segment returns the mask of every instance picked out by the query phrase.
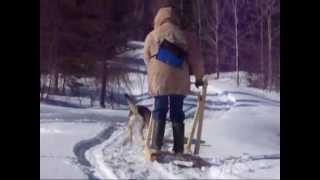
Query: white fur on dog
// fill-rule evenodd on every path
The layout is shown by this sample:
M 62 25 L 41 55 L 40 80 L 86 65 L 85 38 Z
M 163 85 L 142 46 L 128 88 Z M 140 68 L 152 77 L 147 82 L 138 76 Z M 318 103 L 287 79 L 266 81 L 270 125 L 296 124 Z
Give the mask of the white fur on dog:
M 129 139 L 132 141 L 142 141 L 143 143 L 144 137 L 143 139 L 143 134 L 140 133 L 141 127 L 142 127 L 143 119 L 140 115 L 138 115 L 132 114 L 134 115 L 130 116 L 128 124 L 129 134 Z

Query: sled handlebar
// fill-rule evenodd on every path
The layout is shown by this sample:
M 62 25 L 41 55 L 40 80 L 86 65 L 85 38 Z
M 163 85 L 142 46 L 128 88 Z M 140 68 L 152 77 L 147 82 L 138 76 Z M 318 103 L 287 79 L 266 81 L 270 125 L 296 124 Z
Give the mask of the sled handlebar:
M 205 79 L 203 79 L 204 86 L 207 86 L 208 85 L 208 81 L 205 77 Z M 191 81 L 191 84 L 195 84 L 196 82 L 195 81 Z
M 201 96 L 202 94 L 200 90 L 200 92 L 196 91 L 197 92 L 193 91 L 190 91 L 189 95 L 190 93 L 190 95 Z M 205 88 L 208 86 L 208 82 L 207 79 L 204 79 L 203 82 L 203 86 L 200 87 Z M 192 82 L 190 83 L 194 85 L 195 83 L 196 82 Z

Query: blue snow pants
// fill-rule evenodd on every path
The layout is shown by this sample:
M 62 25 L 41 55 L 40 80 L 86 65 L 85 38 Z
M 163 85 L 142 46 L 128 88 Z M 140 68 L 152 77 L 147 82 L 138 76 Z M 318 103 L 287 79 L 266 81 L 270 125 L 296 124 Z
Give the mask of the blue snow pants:
M 163 96 L 155 96 L 155 101 L 153 113 L 154 119 L 157 121 L 166 121 L 166 118 L 168 110 L 170 110 L 170 120 L 173 122 L 183 122 L 185 118 L 185 115 L 183 109 L 183 103 L 185 96 L 181 95 L 165 95 Z

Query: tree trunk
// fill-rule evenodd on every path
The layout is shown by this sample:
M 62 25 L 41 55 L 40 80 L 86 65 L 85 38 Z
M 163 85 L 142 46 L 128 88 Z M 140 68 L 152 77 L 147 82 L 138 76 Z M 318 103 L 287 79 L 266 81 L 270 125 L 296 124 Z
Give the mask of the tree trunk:
M 265 77 L 264 62 L 264 25 L 263 27 L 264 23 L 262 15 L 263 17 L 263 9 L 261 1 L 260 2 L 260 11 L 261 15 L 260 28 L 260 68 L 261 78 L 260 80 L 262 84 L 263 89 L 265 86 L 265 80 L 264 75 Z
M 43 98 L 45 87 L 45 82 L 46 82 L 43 77 L 44 76 L 40 75 L 40 100 L 43 100 Z
M 236 48 L 235 46 L 236 52 L 236 65 L 237 81 L 237 86 L 241 85 L 240 84 L 239 69 L 239 57 L 237 56 L 239 56 L 238 52 L 239 54 L 238 47 L 238 23 L 237 8 L 237 0 L 234 0 L 234 12 L 235 28 L 235 44 Z
M 203 1 L 201 0 L 197 0 L 196 3 L 197 1 L 198 15 L 198 32 L 199 44 L 199 48 L 201 52 L 202 50 L 202 43 L 201 34 L 202 30 L 201 15 L 201 4 L 199 4 Z M 206 72 L 206 67 L 205 70 Z
M 216 18 L 215 30 L 216 42 L 216 67 L 217 79 L 219 79 L 220 73 L 220 67 L 219 50 L 219 15 L 218 0 L 216 0 L 215 12 Z
M 111 108 L 114 109 L 114 99 L 113 88 L 111 88 L 110 95 L 110 100 Z
M 101 79 L 101 83 L 100 100 L 100 106 L 103 108 L 105 108 L 106 89 L 107 77 L 107 66 L 108 54 L 109 52 L 111 55 L 110 49 L 107 48 L 107 41 L 106 37 L 103 37 L 102 40 L 102 48 L 107 50 L 106 51 L 107 53 L 103 55 L 104 57 L 102 64 L 102 70 L 101 75 L 102 75 Z M 110 9 L 111 6 L 114 11 L 116 8 L 116 1 L 103 1 L 103 5 L 102 5 L 104 9 Z M 102 17 L 103 22 L 107 22 L 110 17 L 112 17 L 108 12 L 104 10 L 103 13 L 103 19 Z M 102 24 L 104 24 L 103 28 L 106 29 L 108 28 L 108 25 L 104 23 Z M 113 18 L 110 18 L 113 20 L 114 16 Z M 112 22 L 111 24 L 113 24 Z M 113 34 L 112 32 L 111 34 Z
M 55 70 L 54 73 L 54 93 L 57 94 L 59 93 L 59 86 L 58 88 L 59 80 L 59 74 L 57 70 Z
M 46 99 L 49 99 L 49 95 L 51 90 L 52 82 L 52 76 L 53 75 L 49 74 L 49 84 L 47 90 Z
M 272 83 L 273 71 L 272 65 L 273 67 L 272 60 L 272 36 L 271 32 L 272 28 L 271 12 L 269 12 L 268 17 L 267 23 L 268 25 L 268 87 L 271 91 L 272 87 Z
M 183 16 L 183 1 L 185 0 L 180 0 L 180 14 L 182 18 Z
M 65 88 L 66 76 L 64 74 L 63 78 L 62 91 L 63 95 L 65 95 Z
M 107 73 L 106 64 L 104 60 L 102 70 L 101 86 L 100 99 L 100 106 L 103 108 L 105 108 L 105 104 L 106 90 L 106 85 L 107 77 L 106 79 Z
M 198 32 L 198 36 L 200 39 L 201 35 L 202 28 L 201 19 L 201 7 L 200 6 L 201 0 L 199 0 L 197 1 L 198 13 L 198 26 L 199 24 Z M 201 38 L 200 41 L 200 49 L 201 47 L 202 42 L 201 44 Z
M 143 17 L 143 21 L 145 24 L 143 31 L 143 34 L 141 35 L 141 39 L 144 39 L 145 37 L 149 32 L 149 27 L 146 25 L 148 25 L 147 23 L 150 17 L 150 12 L 149 14 L 150 6 L 150 0 L 144 0 Z

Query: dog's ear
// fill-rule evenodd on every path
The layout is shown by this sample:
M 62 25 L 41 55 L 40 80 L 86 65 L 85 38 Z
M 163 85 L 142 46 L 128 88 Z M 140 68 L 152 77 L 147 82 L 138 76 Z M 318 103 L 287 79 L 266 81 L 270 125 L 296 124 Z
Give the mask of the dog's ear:
M 124 95 L 127 99 L 133 103 L 135 102 L 133 98 L 126 93 Z

